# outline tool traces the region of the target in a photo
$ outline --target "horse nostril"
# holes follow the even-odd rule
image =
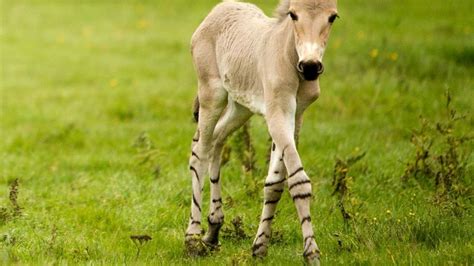
[[[305,72],[304,71],[304,64],[301,60],[301,62],[299,62],[297,66],[297,70],[301,73]]]
[[[324,72],[324,68],[323,64],[319,61],[317,63],[316,61],[317,72],[318,74],[322,74]]]

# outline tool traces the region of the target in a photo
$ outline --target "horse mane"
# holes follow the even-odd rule
[[[288,15],[288,11],[290,6],[290,0],[281,0],[277,8],[276,8],[274,16],[278,19],[279,22],[283,21]]]

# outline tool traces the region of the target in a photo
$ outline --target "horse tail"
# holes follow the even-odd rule
[[[199,120],[199,109],[200,107],[199,108],[200,103],[199,105],[199,99],[197,95],[194,100],[193,107],[193,111],[194,121],[197,123]]]

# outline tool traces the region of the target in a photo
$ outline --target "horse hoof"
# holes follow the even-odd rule
[[[320,266],[320,251],[316,249],[306,254],[304,254],[305,260],[305,264],[308,265],[316,266]]]
[[[204,236],[202,240],[203,244],[205,244],[209,249],[213,251],[221,249],[220,248],[220,243],[214,238],[207,235],[205,236]]]
[[[186,252],[189,256],[193,257],[204,256],[208,254],[209,252],[208,246],[202,240],[200,235],[194,235],[190,236],[186,236],[185,242]]]
[[[256,257],[261,258],[266,257],[267,253],[267,247],[265,245],[261,244],[254,244],[252,248],[252,253],[253,257]]]

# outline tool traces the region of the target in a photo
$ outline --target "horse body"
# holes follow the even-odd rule
[[[260,223],[253,247],[253,255],[262,256],[266,254],[271,232],[271,223],[279,200],[286,184],[294,201],[302,227],[304,242],[304,255],[307,260],[319,263],[319,250],[314,238],[310,214],[311,182],[303,168],[296,146],[296,140],[302,124],[304,110],[318,98],[320,90],[318,78],[323,71],[322,58],[331,26],[337,14],[335,0],[282,0],[277,10],[277,18],[269,18],[257,7],[251,4],[229,1],[218,4],[195,31],[191,41],[193,60],[198,79],[198,98],[199,116],[198,127],[193,139],[192,152],[189,163],[192,176],[193,190],[191,205],[191,215],[186,235],[186,245],[191,252],[201,239],[201,209],[204,175],[209,172],[211,184],[211,194],[210,209],[208,218],[209,228],[202,241],[208,245],[213,246],[218,244],[218,234],[224,218],[220,186],[220,157],[223,146],[227,137],[242,125],[254,114],[264,115],[271,136],[273,140],[269,171],[265,183],[264,196],[265,200]]]
[[[215,57],[217,73],[211,73],[210,76],[219,76],[223,87],[228,92],[229,98],[251,110],[253,113],[264,114],[265,107],[263,96],[263,83],[259,74],[259,55],[268,33],[272,29],[276,22],[276,20],[268,18],[259,8],[252,4],[237,2],[224,2],[217,5],[210,13],[193,35],[191,43],[193,55],[199,53],[203,56],[198,55],[194,58],[200,58],[206,56]],[[209,68],[201,64],[207,64],[208,62],[199,60],[195,60],[195,64],[196,68]],[[213,43],[203,50],[200,45],[204,41]]]

